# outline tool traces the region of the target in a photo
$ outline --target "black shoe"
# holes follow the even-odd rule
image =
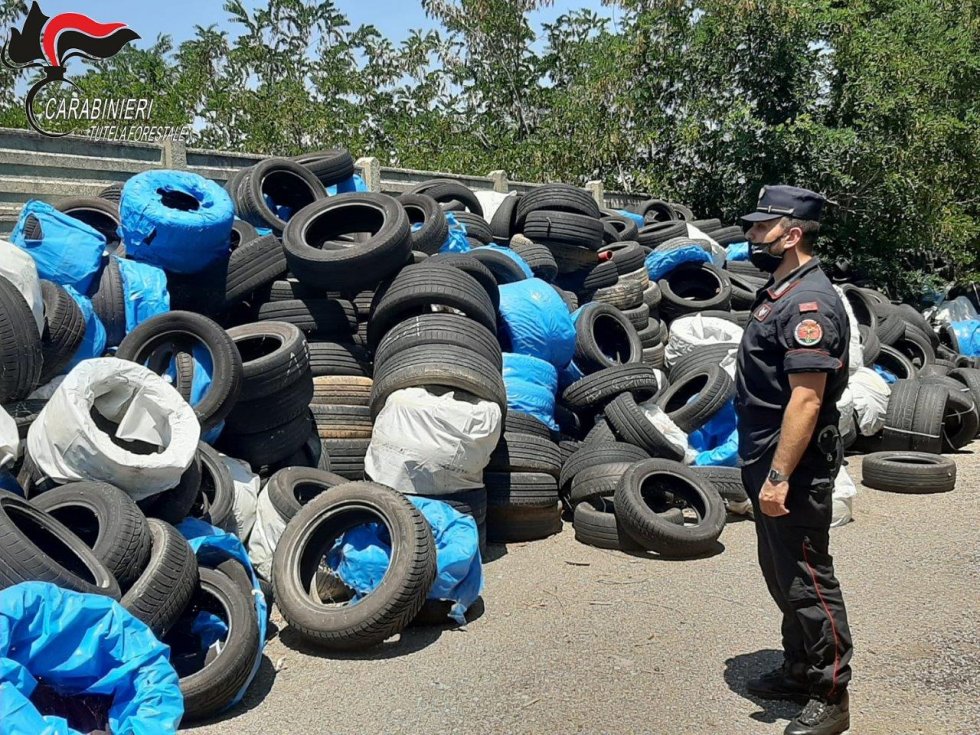
[[[829,702],[819,699],[810,699],[799,716],[790,723],[784,731],[784,735],[840,735],[848,730],[850,725],[848,696],[846,692],[835,702]]]
[[[747,684],[747,692],[764,699],[785,699],[806,702],[810,695],[808,683],[805,676],[805,667],[797,664],[793,665],[786,663],[782,667],[767,673],[756,679],[749,680]]]

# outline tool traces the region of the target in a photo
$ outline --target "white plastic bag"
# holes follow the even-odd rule
[[[19,435],[15,420],[0,405],[0,468],[15,462],[19,453]]]
[[[504,193],[491,190],[475,190],[474,193],[483,210],[483,218],[489,223],[500,204],[509,196],[516,196],[516,192]]]
[[[255,521],[248,539],[248,553],[256,572],[266,580],[271,580],[273,554],[279,539],[286,528],[286,522],[279,514],[273,505],[268,492],[267,487],[263,487],[257,497]]]
[[[12,283],[24,297],[31,310],[39,335],[43,334],[44,324],[43,301],[39,278],[35,262],[29,254],[7,241],[0,239],[0,277],[4,277]]]
[[[28,451],[41,473],[60,483],[86,480],[105,481],[122,489],[137,501],[176,486],[195,455],[200,437],[200,427],[193,410],[169,383],[142,365],[114,358],[97,358],[83,361],[69,373],[39,414],[28,433]],[[116,425],[115,436],[119,443],[98,428],[91,414],[94,410]],[[125,441],[140,441],[159,447],[159,452],[135,453],[124,447]]]
[[[663,435],[671,445],[684,455],[682,462],[687,465],[693,464],[698,455],[697,451],[690,447],[687,434],[676,425],[663,409],[656,405],[656,398],[637,404],[647,418]]]
[[[850,303],[843,291],[839,286],[834,285],[834,288],[837,292],[842,302],[848,317],[850,334],[849,351],[849,361],[848,366],[849,374],[852,375],[864,365],[863,353],[863,349],[860,338],[859,325]]]
[[[980,318],[974,304],[965,296],[959,296],[954,299],[940,303],[936,309],[932,317],[934,322],[947,325],[953,322],[958,321],[972,320]]]
[[[459,392],[420,388],[408,388],[393,393],[376,419],[365,461],[365,472],[373,480],[407,494],[436,495],[483,487],[483,472],[498,441],[501,429],[501,410],[496,404]]]
[[[248,463],[219,453],[220,457],[228,469],[234,485],[233,515],[235,527],[229,530],[242,540],[247,539],[255,522],[257,499],[261,483],[260,478],[257,474],[253,473]]]
[[[865,436],[873,436],[883,429],[891,391],[890,387],[873,369],[861,367],[850,378],[848,387],[852,395],[859,433]]]
[[[855,484],[844,467],[841,467],[836,478],[832,498],[832,515],[831,528],[843,526],[852,520],[852,502],[857,493]]]
[[[705,317],[701,313],[676,319],[670,323],[669,338],[665,350],[665,362],[670,367],[682,356],[692,351],[698,347],[712,344],[727,343],[731,345],[728,357],[722,361],[721,366],[733,376],[735,371],[737,352],[744,330],[736,324],[727,320],[715,317]]]
[[[857,431],[855,420],[853,395],[849,388],[845,388],[839,400],[836,405],[840,415],[840,419],[838,425],[839,430],[842,436],[847,436]]]
[[[727,257],[727,250],[707,234],[702,231],[690,223],[686,223],[689,238],[693,240],[702,240],[708,242],[710,246],[710,254],[714,265],[722,267]]]

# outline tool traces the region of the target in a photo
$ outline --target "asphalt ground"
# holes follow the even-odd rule
[[[485,566],[484,612],[463,628],[416,628],[363,655],[316,654],[292,637],[277,610],[272,618],[279,633],[268,643],[260,671],[243,703],[220,719],[186,730],[201,735],[449,733],[556,733],[780,734],[799,706],[755,699],[745,692],[745,681],[779,664],[778,611],[768,595],[755,560],[755,533],[751,520],[730,521],[721,538],[724,550],[708,558],[675,562],[595,549],[576,542],[569,522],[561,534],[542,541],[491,547]],[[980,732],[980,441],[957,456],[958,482],[954,492],[938,495],[904,495],[858,487],[853,522],[832,532],[831,548],[848,609],[855,647],[851,688],[852,735],[975,735]],[[861,477],[861,457],[853,457],[847,469],[857,483]]]

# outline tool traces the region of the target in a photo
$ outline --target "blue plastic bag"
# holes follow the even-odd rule
[[[11,472],[4,468],[0,468],[0,490],[9,492],[23,498],[25,494],[16,477]]]
[[[700,246],[692,244],[671,249],[651,252],[646,258],[645,263],[649,277],[652,281],[656,281],[664,277],[682,264],[692,262],[711,262],[711,255]]]
[[[568,387],[585,376],[585,374],[572,360],[568,365],[561,369],[558,374],[558,387],[559,391],[563,391]]]
[[[884,381],[890,385],[896,383],[898,379],[897,376],[878,364],[874,364],[873,369]]]
[[[147,263],[113,257],[117,259],[123,287],[126,318],[126,328],[127,334],[143,322],[152,317],[170,310],[170,299],[168,290],[166,273],[161,269]]]
[[[129,258],[154,265],[174,273],[196,273],[228,254],[231,229],[234,221],[234,206],[227,192],[215,183],[191,172],[167,170],[153,170],[139,173],[128,180],[122,190],[120,201],[120,232]]]
[[[163,735],[176,732],[184,710],[177,674],[169,662],[169,651],[143,623],[110,598],[66,590],[49,583],[27,582],[0,591],[0,735],[79,735],[63,718],[41,715],[29,699],[40,680],[64,694],[106,695],[113,698],[108,714],[108,732],[138,735]]]
[[[975,319],[952,322],[951,326],[957,338],[957,342],[958,352],[963,355],[972,357],[976,356],[980,356],[980,320]]]
[[[238,538],[217,528],[199,519],[187,518],[176,527],[187,540],[201,564],[214,566],[230,558],[234,558],[243,564],[252,582],[253,588],[253,597],[259,629],[259,655],[257,656],[250,675],[239,691],[225,709],[229,709],[241,701],[259,669],[261,662],[261,653],[265,645],[267,622],[267,603],[259,585],[258,580],[244,546]],[[193,631],[202,633],[202,643],[222,638],[227,631],[225,623],[220,618],[206,613],[196,617],[192,627]]]
[[[694,464],[700,466],[737,466],[738,458],[737,414],[733,400],[727,403],[703,425],[689,434],[688,439],[690,446],[699,452]]]
[[[460,624],[465,624],[464,614],[481,593],[483,585],[482,568],[476,522],[471,516],[460,513],[444,502],[419,496],[406,496],[424,515],[432,530],[436,548],[437,575],[426,599],[455,601],[449,615]],[[337,542],[327,556],[327,563],[355,593],[355,600],[367,595],[380,584],[388,568],[391,554],[391,543],[386,527],[377,523],[368,523],[347,531]]]
[[[441,253],[445,252],[464,253],[468,252],[472,249],[466,237],[466,231],[465,226],[454,217],[452,212],[445,213],[449,228],[447,237],[439,251]],[[413,231],[421,228],[423,223],[418,223],[413,226]]]
[[[363,179],[360,175],[355,173],[347,179],[338,183],[326,187],[327,196],[334,196],[339,193],[362,192],[368,191],[367,186]]]
[[[85,323],[85,333],[81,345],[65,369],[65,374],[83,360],[102,356],[106,348],[106,331],[100,319],[95,313],[90,299],[80,294],[72,286],[65,286],[66,290],[81,308]]]
[[[193,407],[197,406],[210,388],[213,376],[213,362],[210,352],[201,345],[195,345],[192,349],[191,354],[194,365],[192,376],[189,404]],[[226,423],[223,421],[201,434],[201,441],[213,445],[220,436]],[[177,371],[176,357],[171,362],[164,374],[176,387]]]
[[[644,216],[625,210],[618,210],[619,214],[630,219],[636,223],[639,228],[641,228],[645,226]]]
[[[508,409],[532,415],[557,432],[558,426],[554,419],[555,399],[558,388],[558,372],[552,364],[534,357],[512,353],[503,353],[503,376],[507,394]]]
[[[563,367],[569,363],[574,353],[576,342],[575,327],[566,305],[552,286],[540,279],[531,277],[525,280],[499,286],[499,332],[505,350],[543,359],[557,367]]]
[[[88,295],[97,287],[106,241],[102,234],[88,225],[57,210],[49,204],[32,199],[25,204],[10,237],[11,242],[32,256],[36,264],[39,277],[64,286],[72,286],[80,293]],[[24,234],[26,222],[29,216],[34,216],[41,225],[41,240],[27,239]]]
[[[743,241],[741,242],[731,243],[726,248],[726,260],[733,261],[748,261],[750,258],[750,247],[747,241]]]

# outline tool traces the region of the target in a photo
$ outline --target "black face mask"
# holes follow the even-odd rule
[[[782,261],[784,253],[777,255],[772,254],[771,249],[782,240],[782,236],[769,243],[750,243],[750,261],[754,266],[767,273],[774,273]]]

